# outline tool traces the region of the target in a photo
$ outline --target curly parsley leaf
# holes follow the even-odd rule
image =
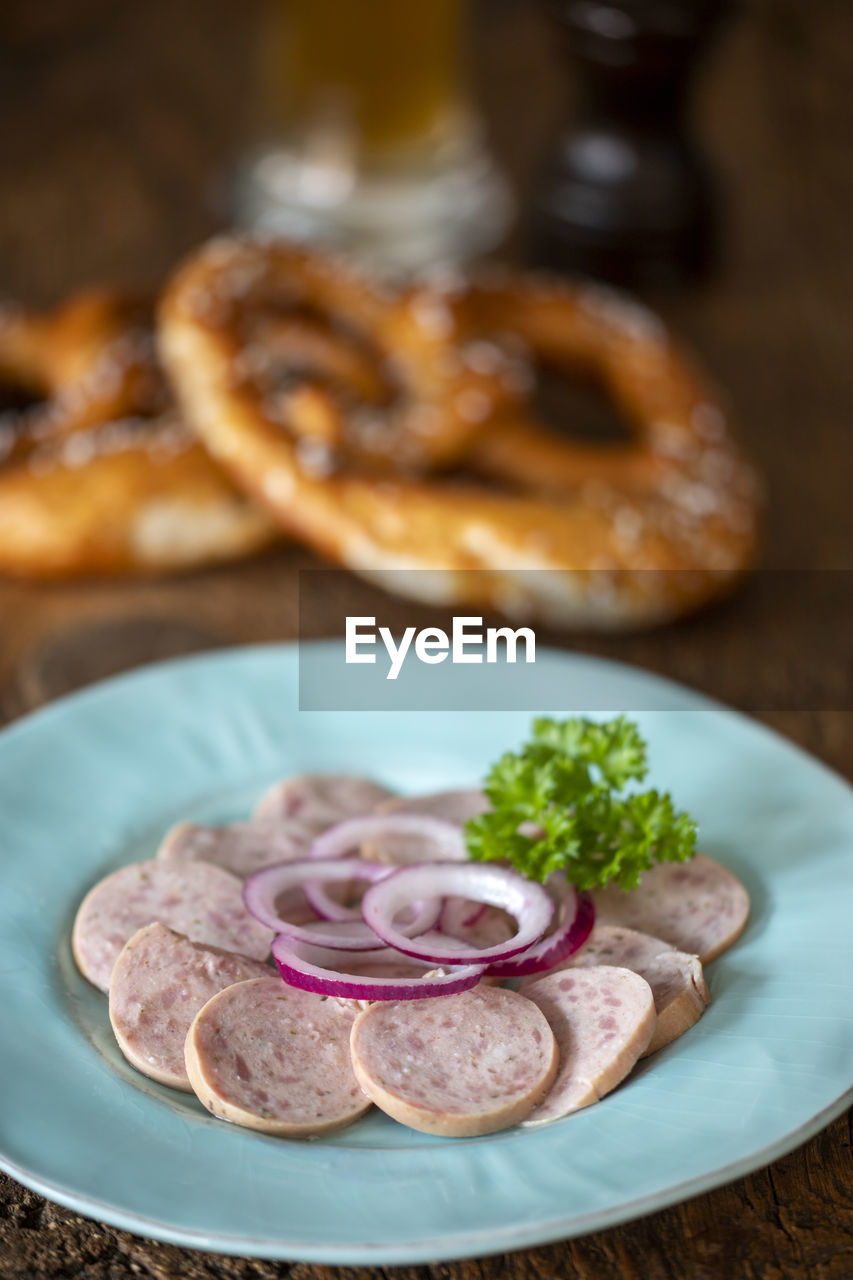
[[[611,881],[626,889],[635,887],[642,872],[658,861],[683,861],[695,854],[696,824],[685,814],[676,810],[669,794],[654,790],[625,792],[626,783],[643,781],[647,773],[646,746],[635,724],[623,717],[600,723],[579,717],[562,721],[546,718],[534,720],[532,738],[517,753],[505,753],[492,768],[483,786],[492,808],[466,825],[466,841],[470,857],[479,861],[506,861],[528,878],[543,881],[554,871],[563,869],[568,879],[579,888],[597,888]]]

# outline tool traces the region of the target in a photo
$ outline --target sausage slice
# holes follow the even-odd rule
[[[369,1108],[370,1102],[359,1087],[350,1062],[349,1039],[355,1013],[337,1001],[290,987],[275,975],[232,985],[211,998],[195,1016],[186,1038],[185,1061],[188,1077],[200,1101],[213,1114],[243,1126],[280,1136],[308,1137],[348,1125]]]
[[[158,921],[195,941],[219,947],[262,961],[268,957],[274,933],[255,920],[243,906],[241,882],[227,871],[203,862],[176,862],[151,860],[128,865],[101,880],[85,897],[77,913],[72,934],[72,948],[78,968],[89,981],[107,993],[113,966],[126,941],[141,927]]]
[[[696,954],[704,965],[723,952],[739,937],[745,926],[749,912],[749,898],[745,887],[733,873],[709,857],[698,853],[685,863],[660,863],[644,873],[637,888],[628,892],[611,885],[593,892],[597,922],[628,927],[663,939],[687,954]]]
[[[186,822],[177,825],[168,832],[156,854],[157,859],[179,862],[202,861],[217,865],[242,879],[270,865],[306,857],[313,837],[299,832],[293,827],[248,822],[214,826],[200,825]],[[295,886],[281,894],[278,901],[279,915],[299,926],[317,919],[302,889]]]
[[[273,785],[261,798],[253,813],[253,822],[292,825],[312,838],[328,828],[347,818],[359,816],[372,812],[379,804],[393,796],[391,791],[365,778],[354,775],[335,775],[317,774],[291,777]]]
[[[651,989],[644,979],[624,968],[600,966],[594,968],[555,972],[527,986],[526,996],[540,1008],[550,1024],[559,1048],[560,1069],[548,1096],[524,1124],[537,1125],[553,1121],[598,1101],[626,1077],[650,1043],[655,1028],[655,1011]]]
[[[360,1013],[352,1029],[352,1059],[356,1077],[365,1093],[387,1114],[414,1129],[443,1136],[463,1137],[489,1133],[519,1123],[547,1092],[558,1068],[557,1045],[545,1018],[533,1003],[515,992],[494,987],[480,986],[456,995],[412,1001],[374,1004]]]
[[[484,794],[480,789],[459,789],[411,797],[393,797],[376,806],[376,812],[381,814],[400,813],[432,816],[462,826],[472,818],[484,812],[490,806]],[[434,857],[430,841],[414,836],[390,836],[370,842],[362,851],[366,858],[386,863],[404,865]]]
[[[130,1063],[143,1074],[173,1088],[191,1091],[184,1060],[184,1045],[188,1030],[198,1010],[217,992],[239,981],[270,975],[269,967],[257,961],[217,948],[196,943],[157,922],[139,929],[123,947],[112,970],[109,993],[109,1017],[120,1048]]]
[[[445,899],[439,922],[439,928],[446,942],[448,937],[456,939],[466,946],[484,949],[506,942],[517,932],[517,923],[508,913],[497,907],[457,896],[451,896]]]
[[[584,947],[550,972],[603,965],[614,966],[628,969],[644,978],[651,988],[656,1012],[656,1024],[652,1040],[642,1056],[648,1056],[678,1037],[696,1023],[710,1002],[710,995],[699,958],[680,951],[664,941],[627,928],[597,924]],[[544,975],[533,975],[522,979],[519,989],[524,992]]]
[[[291,828],[270,824],[242,822],[214,826],[183,822],[172,828],[166,835],[156,854],[158,859],[180,861],[204,861],[221,867],[242,879],[270,865],[306,857],[312,839]]]

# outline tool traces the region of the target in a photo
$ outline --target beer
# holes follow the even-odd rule
[[[463,5],[459,0],[275,0],[265,50],[266,93],[274,126],[283,137],[300,138],[335,129],[346,135],[359,161],[392,161],[403,152],[440,143],[458,127],[463,111],[461,52]]]

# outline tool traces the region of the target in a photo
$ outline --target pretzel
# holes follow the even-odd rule
[[[606,502],[625,496],[663,501],[679,511],[727,519],[753,537],[757,494],[756,477],[743,458],[719,400],[687,353],[669,336],[662,321],[642,304],[608,287],[539,276],[520,277],[494,267],[473,285],[451,277],[438,286],[433,281],[411,289],[404,305],[417,311],[426,292],[435,308],[443,297],[448,323],[464,350],[480,349],[483,361],[493,340],[521,342],[528,356],[570,378],[591,380],[606,394],[629,432],[629,444],[593,444],[578,441],[540,424],[527,400],[517,401],[475,441],[466,461],[472,470],[530,492],[559,496],[607,489]]]
[[[17,399],[35,398],[36,403],[0,414],[0,571],[33,578],[178,570],[240,557],[268,544],[277,536],[274,524],[237,490],[179,418],[155,357],[150,304],[101,288],[82,293],[52,313],[39,316],[13,304],[0,308],[0,383]]]
[[[515,368],[507,357],[497,377],[494,370],[482,371],[460,360],[452,335],[431,312],[431,299],[405,313],[394,294],[337,258],[275,240],[221,238],[204,247],[197,258],[199,267],[183,292],[179,307],[215,337],[220,356],[231,368],[230,380],[239,399],[243,386],[269,422],[285,421],[296,436],[315,436],[317,420],[342,454],[368,468],[389,472],[422,472],[454,463],[511,391]],[[337,397],[328,394],[304,396],[305,380],[294,376],[287,326],[302,329],[301,344],[306,349],[306,326],[324,332],[327,355],[333,345],[344,345],[351,371],[339,381]],[[375,386],[368,396],[353,384],[365,380],[365,365],[372,365]],[[326,359],[315,346],[315,373]],[[334,382],[344,369],[328,369]],[[358,402],[346,404],[355,390]]]
[[[404,595],[540,618],[557,625],[621,627],[654,623],[698,607],[730,587],[754,560],[757,538],[755,477],[735,446],[726,417],[708,385],[649,312],[597,287],[518,278],[471,287],[452,281],[416,285],[404,298],[380,301],[351,269],[274,243],[217,240],[190,259],[171,281],[160,309],[161,352],[184,411],[209,448],[246,492],[263,502],[283,527],[318,552]],[[398,397],[413,415],[424,379],[411,369],[419,348],[414,335],[428,316],[426,347],[442,342],[445,386],[449,370],[474,373],[489,409],[452,442],[459,415],[435,395],[430,404],[443,443],[429,463],[467,458],[468,473],[437,476],[383,473],[354,445],[304,453],[304,415],[286,401],[271,405],[262,383],[243,376],[239,333],[262,291],[266,308],[290,291],[328,311],[338,290],[348,298],[339,320],[387,354],[396,336],[404,357],[390,362]],[[593,373],[634,428],[635,442],[620,456],[555,438],[529,417],[508,353],[520,338],[535,354],[565,370]],[[385,411],[391,456],[407,456],[405,414]],[[288,283],[292,264],[299,264],[298,285]],[[482,479],[487,473],[501,478],[499,489]],[[311,282],[334,280],[314,295]]]
[[[92,288],[75,295],[55,311],[40,315],[8,301],[0,305],[0,381],[7,390],[14,388],[37,401],[36,411],[6,426],[7,452],[13,425],[27,446],[37,441],[122,417],[130,408],[150,416],[163,410],[167,401],[165,385],[155,359],[150,307],[142,299],[103,288]]]

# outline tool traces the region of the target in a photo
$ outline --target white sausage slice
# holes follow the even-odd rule
[[[518,927],[516,921],[507,913],[498,907],[454,896],[445,899],[439,922],[440,932],[447,937],[457,939],[464,945],[483,949],[498,945],[513,937]]]
[[[704,965],[733,944],[743,931],[749,914],[749,897],[743,884],[727,869],[705,855],[697,854],[685,863],[660,863],[644,873],[637,888],[627,892],[611,885],[593,892],[597,922],[625,926],[664,939],[688,954],[697,954]]]
[[[382,802],[394,796],[391,791],[359,775],[297,775],[275,784],[262,796],[253,813],[253,822],[289,825],[312,838],[344,819],[369,814]]]
[[[484,793],[478,789],[460,789],[412,797],[393,797],[376,806],[376,812],[381,814],[400,813],[432,816],[462,826],[473,817],[478,816],[490,807]],[[372,841],[361,850],[365,857],[380,862],[402,865],[430,859],[434,856],[430,841],[416,837],[389,836],[380,840]]]
[[[196,943],[156,922],[136,931],[123,948],[112,970],[109,994],[109,1017],[120,1048],[130,1063],[143,1074],[173,1088],[191,1091],[184,1060],[184,1045],[188,1029],[199,1009],[217,992],[237,982],[270,975],[269,966],[234,953]]]
[[[184,822],[169,829],[155,856],[160,860],[189,861],[204,861],[221,867],[242,879],[270,865],[306,857],[312,838],[297,833],[294,829],[270,824],[243,822],[213,826]]]
[[[314,835],[298,832],[293,825],[283,826],[250,822],[213,826],[200,825],[186,822],[177,825],[168,832],[155,855],[160,860],[180,862],[202,861],[217,865],[242,879],[270,865],[306,857]],[[278,903],[280,915],[294,924],[301,925],[318,919],[302,889],[295,886],[279,896]]]
[[[243,906],[241,882],[225,870],[203,862],[177,863],[151,860],[126,866],[101,880],[85,897],[77,913],[72,934],[72,950],[79,969],[87,979],[106,993],[115,959],[129,938],[141,927],[157,921],[195,940],[262,961],[268,957],[274,933],[255,920]]]
[[[189,1080],[201,1103],[215,1115],[240,1125],[279,1136],[308,1137],[348,1125],[369,1108],[370,1102],[359,1087],[350,1063],[349,1040],[355,1012],[333,1000],[287,986],[277,975],[236,984],[212,997],[197,1014],[186,1037],[185,1060]]]
[[[606,965],[592,968],[558,972],[548,975],[527,987],[525,995],[542,1010],[556,1038],[560,1056],[560,1069],[554,1084],[544,1101],[524,1124],[539,1125],[558,1119],[600,1100],[626,1077],[650,1043],[655,1028],[655,1011],[651,989],[644,979],[626,969]]]
[[[574,968],[605,965],[622,967],[640,975],[651,987],[656,1013],[656,1025],[652,1040],[642,1056],[647,1056],[674,1040],[696,1023],[710,1002],[710,995],[699,958],[680,951],[664,941],[627,928],[596,924],[589,939],[582,948],[551,972],[557,972]],[[545,975],[523,977],[519,989],[524,993],[535,982]]]
[[[483,792],[476,788],[465,788],[432,793],[417,796],[393,797],[378,805],[376,811],[380,813],[391,813],[398,812],[428,815],[461,825],[485,812],[489,807],[489,802]]]
[[[463,1137],[489,1133],[519,1123],[546,1094],[558,1068],[556,1043],[546,1020],[533,1003],[511,990],[480,986],[456,995],[404,1002],[376,1003],[360,1013],[353,1027],[351,1044],[354,1073],[365,1092],[387,1114],[414,1129],[443,1136]]]

